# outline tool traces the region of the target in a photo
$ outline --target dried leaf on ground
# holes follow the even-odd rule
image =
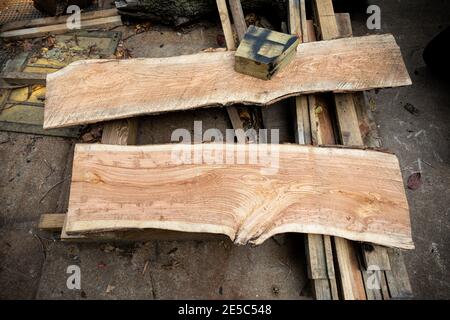
[[[419,172],[415,172],[409,176],[407,182],[407,186],[409,189],[414,190],[418,189],[421,185],[422,184],[421,177],[421,173]]]
[[[418,109],[413,105],[409,103],[407,103],[403,106],[405,110],[406,110],[413,115],[418,115],[420,113],[419,109]]]

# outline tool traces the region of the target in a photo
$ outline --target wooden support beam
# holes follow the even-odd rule
[[[19,72],[5,72],[0,75],[2,79],[11,84],[30,85],[36,84],[41,85],[45,85],[46,83],[46,74],[44,73]]]
[[[29,28],[41,27],[60,24],[65,24],[70,15],[64,15],[56,17],[49,17],[27,20],[14,21],[3,24],[0,28],[0,32]],[[100,18],[104,18],[114,16],[118,16],[118,12],[116,8],[111,9],[99,10],[94,11],[86,12],[81,13],[81,21],[91,20]]]
[[[288,16],[289,28],[290,34],[296,35],[300,40],[302,42],[303,42],[301,21],[300,16],[300,0],[289,0],[288,3]]]
[[[383,271],[387,270],[391,270],[391,268],[387,248],[371,244],[361,244],[362,254],[362,261],[364,269],[373,269],[373,267]]]
[[[385,273],[388,285],[389,292],[391,299],[411,299],[413,296],[413,294],[409,279],[407,270],[401,253],[399,250],[388,248],[387,250],[390,262],[391,270],[386,270]]]
[[[247,27],[240,0],[229,0],[229,4],[231,13],[233,18],[234,25],[236,29],[237,35],[240,42],[242,40],[247,29]]]
[[[39,221],[38,228],[44,231],[61,231],[63,227],[66,215],[65,213],[52,213],[50,214],[42,214]]]
[[[236,46],[231,25],[230,19],[226,2],[226,0],[216,0],[217,5],[219,14],[226,43],[227,49],[230,50],[235,50]]]
[[[355,104],[353,98],[353,94],[348,93],[346,94],[335,94],[334,97],[335,101],[340,137],[342,144],[350,146],[362,146],[364,145],[361,133],[359,128],[359,124],[356,111]]]
[[[344,299],[347,300],[365,300],[366,298],[365,288],[356,253],[356,250],[353,243],[346,239],[338,237],[333,237],[335,249],[335,251],[338,263],[338,271],[341,291]]]
[[[15,40],[30,38],[43,37],[43,36],[67,33],[72,30],[68,29],[66,22],[61,24],[51,25],[46,26],[6,31],[0,33],[0,38]],[[81,29],[96,28],[109,28],[122,25],[122,21],[120,15],[115,16],[107,17],[83,21],[81,21]]]
[[[296,133],[295,138],[297,143],[302,144],[311,144],[311,135],[307,96],[303,95],[295,98],[293,101],[295,103],[296,121]],[[304,23],[300,16],[305,12],[305,4],[304,0],[289,0],[288,12],[289,28],[290,33],[297,35],[302,42],[306,42],[307,36],[306,37],[307,32],[301,29],[307,25]],[[304,22],[306,22],[305,18]]]
[[[317,28],[318,33],[317,37],[322,40],[327,40],[334,39],[340,37],[336,21],[332,0],[314,0],[313,3],[315,18],[315,22],[317,23],[318,29]]]
[[[299,0],[300,14],[300,21],[302,37],[302,42],[306,43],[307,42],[311,41],[309,38],[307,21],[305,0]]]
[[[137,142],[138,122],[138,118],[130,118],[109,122],[104,124],[101,143],[105,144],[128,145],[135,145]]]
[[[226,40],[227,50],[236,50],[236,45],[231,26],[226,0],[216,0],[221,21],[222,27]],[[229,117],[232,126],[235,131],[239,143],[247,143],[244,133],[244,129],[242,121],[239,115],[238,108],[232,105],[226,107],[227,113]],[[243,23],[245,23],[245,20],[243,16],[242,17],[236,16],[235,19],[243,18]]]
[[[296,129],[296,133],[295,135],[296,143],[303,144],[312,144],[311,131],[311,127],[309,114],[308,99],[308,95],[302,95],[294,98],[296,117],[296,123],[295,121]]]

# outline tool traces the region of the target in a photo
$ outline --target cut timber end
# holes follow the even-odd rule
[[[398,162],[394,155],[365,150],[311,147],[290,145],[267,145],[268,151],[277,163],[241,164],[224,162],[212,163],[206,159],[188,164],[173,163],[174,152],[180,155],[213,155],[248,159],[259,150],[257,145],[213,144],[179,145],[125,146],[78,144],[75,149],[70,198],[65,230],[68,236],[124,229],[147,229],[152,228],[188,232],[214,233],[227,235],[238,244],[260,244],[274,234],[292,232],[336,235],[358,241],[371,242],[408,249],[413,248],[408,209]],[[337,173],[336,167],[343,168]]]
[[[290,35],[250,25],[235,54],[235,71],[252,76],[260,79],[267,80],[271,78],[276,72],[287,65],[295,57],[295,50],[299,42],[299,38],[294,35]]]

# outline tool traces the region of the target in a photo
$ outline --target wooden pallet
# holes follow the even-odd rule
[[[379,246],[357,243],[341,238],[318,235],[305,235],[308,271],[315,299],[367,299],[372,300],[412,298],[412,292],[406,268],[400,251]],[[296,113],[296,142],[303,144],[330,144],[363,145],[379,147],[374,125],[363,94],[349,94],[329,95],[316,95],[300,96],[293,99]],[[351,22],[348,14],[335,14],[331,0],[314,0],[314,21],[306,20],[305,0],[289,0],[289,20],[290,32],[298,35],[303,42],[319,39],[328,39],[351,35]],[[136,143],[138,126],[136,119],[124,119],[105,124],[101,143],[125,145]],[[153,230],[147,232],[139,231],[116,232],[99,235],[99,240],[118,240],[183,239],[204,238],[202,234],[191,234]],[[233,29],[225,0],[216,0],[228,50],[237,48],[233,34]],[[242,39],[246,26],[240,0],[228,0],[238,39]],[[63,228],[65,214],[46,214],[41,216],[39,226],[42,230],[59,231]],[[234,130],[244,128],[236,107],[226,107]],[[369,128],[368,132],[361,133],[360,127]],[[269,113],[280,108],[271,108],[266,110]],[[73,241],[83,241],[83,238],[74,238]],[[371,272],[374,268],[380,271]]]

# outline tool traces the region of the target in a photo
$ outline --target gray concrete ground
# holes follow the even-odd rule
[[[37,222],[40,214],[48,212],[61,212],[67,209],[68,185],[74,141],[59,138],[0,132],[0,298],[80,299],[153,298],[276,298],[298,299],[311,297],[306,279],[303,241],[301,235],[288,235],[269,240],[260,247],[236,247],[228,241],[155,241],[131,244],[104,243],[100,244],[71,244],[55,241],[55,236],[37,231]],[[431,74],[424,65],[421,54],[426,43],[448,23],[449,1],[368,1],[380,5],[382,12],[382,32],[393,33],[401,47],[404,58],[413,81],[413,86],[370,93],[383,145],[398,154],[402,166],[405,181],[411,172],[422,171],[423,184],[419,189],[406,191],[411,210],[413,233],[416,250],[404,253],[411,282],[416,298],[450,298],[449,264],[450,164],[450,96],[448,85]],[[184,35],[166,28],[154,27],[148,32],[130,37],[125,43],[135,57],[154,57],[194,53],[204,48],[217,46],[218,27],[207,24],[197,26]],[[176,128],[193,129],[193,120],[203,120],[204,129],[214,127],[222,130],[231,127],[226,113],[223,109],[212,108],[201,110],[140,118],[139,144],[170,142],[170,133]],[[66,268],[72,264],[80,266],[82,274],[82,290],[68,290],[66,284]],[[351,12],[355,36],[370,33],[365,26],[365,6],[359,5]],[[336,4],[337,12],[349,11],[349,2],[341,1]],[[421,111],[414,116],[404,109],[407,102]],[[132,28],[122,27],[125,38],[133,32]]]

